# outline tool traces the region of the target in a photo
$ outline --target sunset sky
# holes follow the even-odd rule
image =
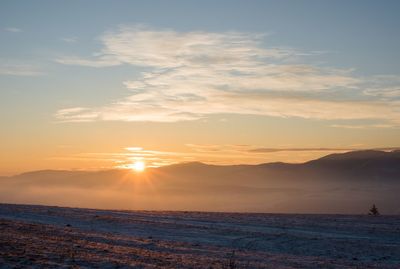
[[[400,129],[400,1],[206,1],[148,1],[26,1],[2,0],[0,8],[0,176],[42,169],[76,169],[91,170],[129,167],[137,161],[143,161],[148,166],[155,167],[178,162],[197,161],[213,164],[251,164],[276,161],[302,162],[334,152],[373,148],[388,149],[399,147]]]

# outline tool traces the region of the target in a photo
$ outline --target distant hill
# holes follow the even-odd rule
[[[99,208],[181,210],[220,211],[290,212],[313,213],[365,213],[371,204],[375,203],[383,213],[400,213],[400,151],[389,152],[368,150],[328,155],[319,159],[299,164],[277,163],[268,163],[256,165],[230,165],[226,166],[210,165],[197,162],[176,164],[168,166],[147,169],[144,173],[138,173],[128,170],[86,171],[60,171],[48,170],[31,172],[9,177],[0,177],[0,202],[31,203]]]

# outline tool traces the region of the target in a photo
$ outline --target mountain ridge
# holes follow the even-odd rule
[[[0,186],[0,202],[37,204],[102,208],[107,209],[181,210],[198,211],[243,211],[283,213],[288,212],[315,213],[359,213],[375,203],[387,213],[399,213],[400,173],[400,152],[384,153],[373,151],[331,155],[300,164],[276,162],[253,165],[215,165],[196,162],[178,164],[148,169],[144,172],[138,173],[128,169],[116,169],[93,171],[45,170],[25,173],[1,179]]]
[[[319,158],[299,163],[282,162],[280,161],[255,164],[226,164],[220,165],[197,161],[176,163],[158,167],[151,167],[147,169],[159,169],[182,168],[186,169],[191,168],[214,167],[271,167],[275,166],[279,167],[288,166],[298,166],[317,163],[319,162],[334,161],[357,160],[376,158],[389,158],[400,159],[400,150],[385,151],[381,150],[356,150],[342,153],[335,153],[326,155]],[[29,171],[9,176],[0,176],[0,178],[7,177],[11,177],[33,175],[44,173],[60,173],[64,172],[81,173],[90,173],[113,172],[128,170],[123,168],[109,168],[111,169],[91,170],[79,170],[57,169],[46,169]]]

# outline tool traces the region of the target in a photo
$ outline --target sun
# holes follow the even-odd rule
[[[146,166],[144,162],[142,161],[136,161],[131,165],[131,169],[137,172],[141,172],[145,170]]]

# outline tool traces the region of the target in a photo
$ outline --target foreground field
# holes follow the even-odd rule
[[[60,267],[71,268],[231,268],[400,268],[400,216],[382,216],[378,217],[334,215],[293,215],[180,212],[114,211],[37,206],[0,204],[0,268],[56,268]]]

